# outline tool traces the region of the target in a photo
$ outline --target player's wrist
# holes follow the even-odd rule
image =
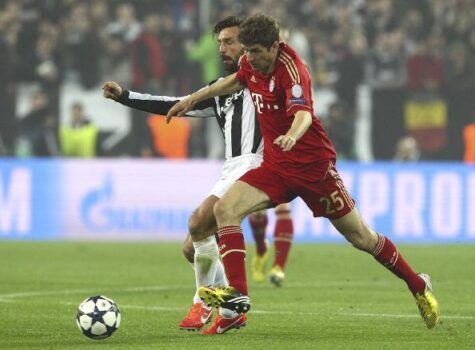
[[[190,98],[193,103],[197,103],[204,99],[203,95],[201,90],[198,91],[194,93],[189,96]]]
[[[129,90],[122,88],[122,92],[121,93],[116,100],[116,101],[121,102],[125,101],[129,98],[130,92]]]
[[[289,138],[295,142],[297,141],[297,137],[295,135],[291,134],[286,134],[285,136]]]

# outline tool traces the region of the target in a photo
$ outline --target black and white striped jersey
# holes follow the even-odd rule
[[[255,112],[255,110],[249,90],[247,88],[230,95],[219,96],[199,102],[193,111],[186,114],[190,117],[215,117],[223,133],[225,142],[225,158],[228,160],[240,156],[250,154],[257,154],[262,156],[263,152],[263,142],[260,127]],[[166,115],[170,108],[184,97],[157,96],[125,90],[118,101],[124,105],[150,113]]]

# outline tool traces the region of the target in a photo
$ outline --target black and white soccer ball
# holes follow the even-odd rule
[[[87,298],[79,305],[76,318],[76,322],[81,332],[88,337],[96,340],[108,338],[119,328],[121,320],[121,315],[118,306],[112,299],[100,295]]]

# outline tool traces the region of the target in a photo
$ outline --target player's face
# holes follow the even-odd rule
[[[242,47],[238,39],[239,27],[235,26],[236,27],[231,27],[225,28],[219,32],[218,39],[220,56],[223,63],[226,71],[232,73],[238,71],[238,61],[243,52]]]
[[[244,53],[247,57],[250,64],[252,68],[264,74],[268,74],[273,67],[276,59],[279,45],[277,41],[268,49],[260,44],[256,44],[248,46],[243,45]]]

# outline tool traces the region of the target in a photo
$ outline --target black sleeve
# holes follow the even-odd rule
[[[155,96],[148,94],[143,94],[132,92],[128,90],[124,90],[122,94],[117,101],[122,104],[129,107],[151,113],[156,114],[166,115],[171,107],[184,98],[184,97]],[[215,104],[214,99],[211,98],[200,102],[195,105],[195,110],[203,110],[209,108],[214,108]]]

